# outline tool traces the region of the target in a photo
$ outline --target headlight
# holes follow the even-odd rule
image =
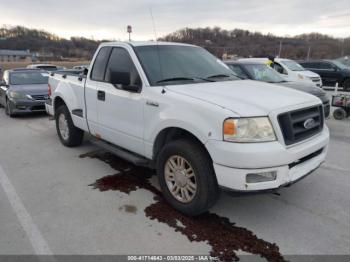
[[[304,76],[300,74],[298,74],[299,79],[303,80],[304,78]]]
[[[256,118],[243,118],[233,119],[233,118],[225,120],[224,124],[223,133],[224,140],[230,142],[244,142],[248,143],[259,142],[268,142],[276,140],[276,136],[270,121],[268,117],[258,117]]]
[[[9,94],[10,97],[14,99],[29,99],[28,95],[18,92],[14,91],[10,91]]]

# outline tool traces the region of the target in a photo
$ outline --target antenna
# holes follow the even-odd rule
[[[154,34],[157,50],[158,61],[159,65],[159,69],[161,76],[162,80],[164,77],[162,69],[160,54],[159,46],[158,41],[156,26],[154,17],[153,15],[152,6],[150,6],[149,11],[150,9],[150,14],[152,21],[153,28]],[[161,92],[164,92],[164,88],[163,91]]]
[[[157,41],[158,36],[157,38],[157,32],[154,18],[153,14],[152,7],[150,7],[150,14],[152,21],[153,28],[155,39],[156,43]]]

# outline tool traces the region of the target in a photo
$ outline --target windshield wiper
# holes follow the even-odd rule
[[[174,81],[191,81],[200,80],[208,82],[215,82],[215,81],[210,79],[198,77],[191,78],[189,77],[173,77],[175,78],[170,78],[157,81],[157,83],[160,83]]]
[[[192,81],[196,80],[194,78],[184,77],[175,77],[173,78],[169,78],[160,80],[155,83],[159,83],[168,82],[175,81]]]
[[[215,75],[214,75],[207,77],[207,79],[216,78],[225,78],[232,77],[230,75],[222,74],[217,74]]]
[[[216,78],[228,78],[235,77],[242,80],[246,80],[246,78],[241,77],[235,74],[230,75],[222,74],[216,74],[218,75],[213,75],[206,78],[208,80]]]

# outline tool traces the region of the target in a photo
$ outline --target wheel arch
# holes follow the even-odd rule
[[[211,159],[210,155],[203,141],[199,138],[192,132],[186,129],[179,127],[167,127],[163,129],[157,134],[157,135],[154,141],[153,148],[153,160],[156,161],[160,152],[165,145],[170,142],[181,139],[188,139],[199,145],[203,148],[210,158]]]
[[[59,107],[63,105],[67,106],[67,105],[63,99],[62,97],[58,96],[56,96],[53,103],[54,111],[56,114],[56,111]]]

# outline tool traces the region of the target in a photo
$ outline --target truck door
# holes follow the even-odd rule
[[[89,126],[89,130],[92,135],[99,137],[100,134],[98,117],[97,98],[98,90],[100,83],[104,81],[105,74],[106,68],[110,55],[112,48],[110,47],[102,47],[98,52],[97,56],[94,60],[94,63],[90,73],[87,77],[85,84],[85,96],[86,110],[87,110],[86,114],[86,118]],[[85,111],[85,107],[81,110]]]
[[[144,132],[143,100],[141,90],[142,83],[139,74],[129,53],[125,48],[119,47],[113,47],[106,69],[104,81],[99,83],[97,94],[97,101],[99,129],[102,139],[141,155],[144,154],[143,132]],[[140,92],[125,87],[127,86],[139,87]],[[125,83],[123,85],[118,83]]]

